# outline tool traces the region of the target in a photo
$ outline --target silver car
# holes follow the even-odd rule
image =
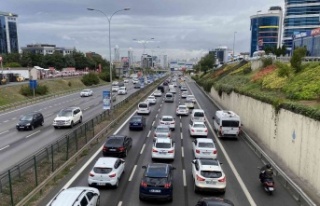
[[[93,91],[90,89],[85,89],[80,92],[80,97],[85,97],[92,96],[93,95]]]
[[[160,138],[171,138],[171,131],[169,127],[170,126],[164,125],[158,125],[154,131],[154,137],[155,139]]]

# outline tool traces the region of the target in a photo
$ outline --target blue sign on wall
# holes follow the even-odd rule
[[[106,110],[110,110],[111,103],[110,92],[108,89],[107,91],[103,91],[103,96],[102,94],[103,100],[103,109]]]
[[[31,89],[35,89],[37,86],[37,80],[29,80],[29,86]]]

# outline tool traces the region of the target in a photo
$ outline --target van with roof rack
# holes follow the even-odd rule
[[[219,110],[217,111],[216,112],[214,118],[213,116],[214,122],[214,129],[217,133],[218,137],[225,137],[238,138],[239,134],[241,130],[241,120],[239,116],[234,112],[232,111],[223,110]]]

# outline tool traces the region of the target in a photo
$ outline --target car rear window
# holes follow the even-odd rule
[[[219,171],[201,171],[201,175],[204,177],[209,178],[218,178],[222,176],[222,173]]]
[[[198,145],[198,147],[212,148],[214,148],[214,144],[212,143],[200,142]]]
[[[174,96],[171,94],[166,94],[166,97],[171,98]]]
[[[141,122],[141,118],[139,117],[134,117],[130,119],[132,120],[130,121],[135,122]]]
[[[149,106],[147,104],[143,103],[144,104],[139,104],[139,106],[137,107],[142,108],[147,108]]]
[[[156,143],[156,148],[171,148],[171,144],[169,143]]]
[[[149,186],[164,186],[167,182],[167,178],[159,177],[161,178],[153,177],[148,177],[147,176],[146,181]]]
[[[171,117],[164,117],[163,116],[162,121],[173,121],[173,118]]]
[[[239,127],[239,121],[235,121],[226,120],[222,121],[222,127]]]
[[[194,117],[204,117],[204,113],[202,112],[195,112],[194,115]]]
[[[187,107],[185,106],[179,106],[179,109],[185,110]]]
[[[156,127],[156,132],[169,132],[169,128],[167,127],[158,127],[157,129]]]
[[[203,124],[194,124],[193,127],[196,128],[205,128],[205,125]]]
[[[95,173],[100,174],[107,174],[111,172],[112,170],[112,168],[108,168],[94,167],[93,170]]]
[[[121,146],[123,142],[123,139],[108,139],[106,143],[106,145],[111,146]]]
[[[148,167],[146,172],[146,176],[149,177],[167,177],[167,168],[163,166],[150,166],[152,167]]]

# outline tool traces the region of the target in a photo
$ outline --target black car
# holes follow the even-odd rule
[[[145,118],[141,116],[136,115],[134,116],[130,119],[129,125],[129,129],[131,130],[135,129],[139,129],[143,130],[144,126],[145,128],[146,122]]]
[[[172,165],[168,164],[160,163],[151,163],[146,166],[142,166],[145,170],[140,184],[139,197],[140,200],[151,199],[160,199],[165,200],[172,201],[173,195],[173,170],[175,169]]]
[[[118,156],[122,156],[126,157],[129,149],[132,147],[132,138],[127,136],[121,135],[111,135],[113,136],[109,136],[106,141],[103,148],[103,156],[110,156],[114,155]]]
[[[163,94],[165,91],[165,90],[164,86],[161,86],[161,85],[156,88],[161,91]]]
[[[37,112],[33,112],[22,116],[21,117],[19,121],[16,126],[17,130],[32,130],[36,127],[38,126],[42,126],[44,123],[44,118],[42,114],[43,113]]]
[[[206,198],[203,198],[199,200],[195,206],[234,206],[234,204],[229,200],[217,197],[210,197]]]

